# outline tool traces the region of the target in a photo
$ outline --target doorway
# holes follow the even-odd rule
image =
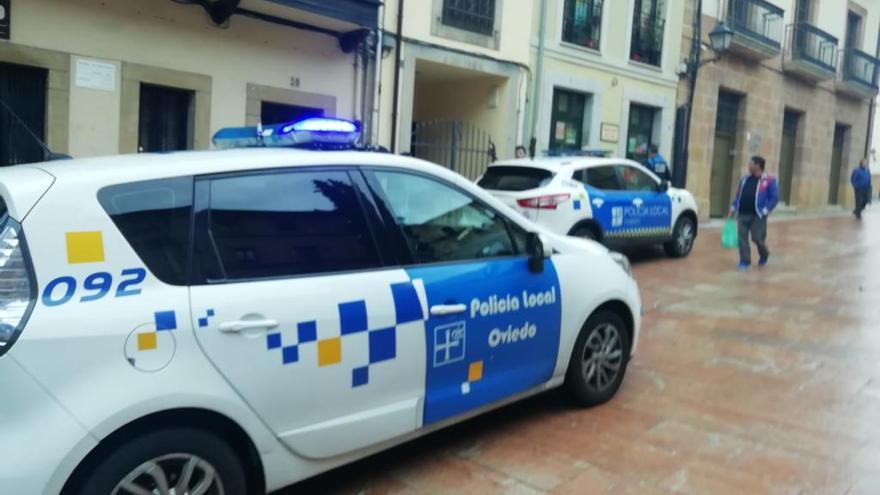
[[[140,93],[139,122],[139,152],[166,152],[187,150],[193,148],[193,132],[194,126],[193,105],[195,98],[195,91],[149,84],[141,84]]]
[[[43,149],[33,136],[45,142],[46,132],[47,90],[48,70],[39,68],[4,63],[0,63],[0,99],[16,114],[20,121],[5,109],[0,109],[0,166],[43,161],[46,157]]]
[[[779,179],[780,200],[785,204],[790,205],[791,201],[798,128],[801,115],[795,111],[786,110],[784,113],[780,160],[779,165]]]
[[[307,118],[320,117],[324,117],[324,110],[320,108],[316,108],[278,103],[274,102],[264,101],[261,104],[261,123],[265,126],[285,123],[300,120]]]
[[[658,144],[655,124],[660,113],[660,109],[648,106],[636,104],[631,104],[630,109],[627,135],[626,158],[643,162],[647,160],[647,155],[650,147]]]
[[[584,124],[587,94],[555,88],[553,96],[553,104],[551,118],[550,150],[580,150],[584,142]]]
[[[739,109],[741,98],[738,94],[720,90],[717,109],[713,158],[712,163],[710,185],[710,216],[715,217],[722,217],[727,214],[731,200],[734,163],[737,135]]]
[[[840,191],[842,171],[844,166],[844,153],[847,137],[849,130],[848,126],[838,124],[835,127],[833,139],[832,155],[829,182],[828,205],[836,205],[840,204]]]

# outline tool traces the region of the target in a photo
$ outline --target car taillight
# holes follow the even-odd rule
[[[20,224],[7,217],[0,233],[0,357],[11,347],[25,323],[35,300],[35,289],[30,262],[28,258]]]
[[[517,203],[520,207],[526,208],[543,209],[556,209],[558,205],[567,201],[570,199],[570,194],[558,194],[556,195],[549,195],[523,199],[518,200]]]

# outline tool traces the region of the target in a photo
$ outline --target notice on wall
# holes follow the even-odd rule
[[[115,64],[94,60],[81,58],[76,60],[76,75],[75,82],[77,87],[113,92],[116,88],[116,74],[117,72]]]
[[[11,0],[0,0],[0,39],[10,40],[11,23]]]
[[[619,140],[619,126],[615,124],[607,123],[602,123],[601,128],[600,136],[600,140],[604,142],[617,143]]]

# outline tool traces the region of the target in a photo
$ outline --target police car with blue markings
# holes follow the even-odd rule
[[[602,403],[615,396],[636,347],[641,323],[641,301],[626,258],[592,242],[556,235],[526,219],[466,179],[446,169],[413,158],[353,150],[359,130],[355,123],[312,119],[295,125],[221,131],[214,141],[221,151],[134,155],[15,166],[0,171],[0,450],[9,455],[0,465],[0,492],[17,494],[251,494],[274,490],[527,396],[560,386],[583,407]]]
[[[698,230],[698,211],[695,199],[688,191],[673,187],[640,164],[630,160],[590,156],[586,157],[562,156],[497,162],[491,165],[477,183],[493,195],[531,220],[558,234],[580,237],[598,241],[612,248],[651,244],[662,244],[667,254],[673,257],[685,257],[691,252]]]

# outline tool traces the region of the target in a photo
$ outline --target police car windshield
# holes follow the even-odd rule
[[[514,166],[495,166],[489,168],[485,174],[477,184],[484,189],[502,191],[525,191],[542,187],[549,183],[553,178],[554,174],[547,170],[537,168]]]

